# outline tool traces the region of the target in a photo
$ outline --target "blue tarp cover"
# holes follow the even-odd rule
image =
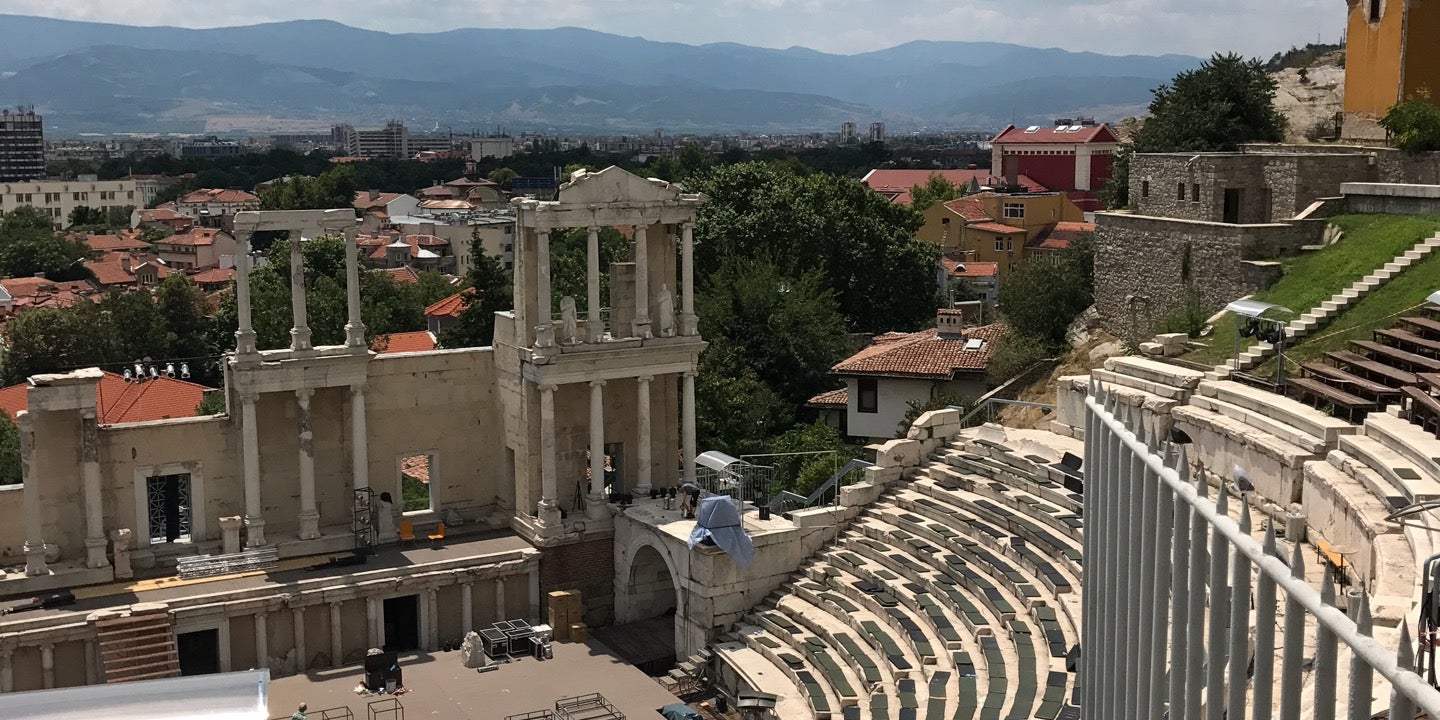
[[[701,499],[697,512],[696,524],[688,540],[688,546],[692,548],[709,536],[717,546],[728,553],[737,566],[744,568],[749,566],[753,558],[754,550],[752,541],[741,525],[740,515],[732,499],[724,495],[713,495]]]

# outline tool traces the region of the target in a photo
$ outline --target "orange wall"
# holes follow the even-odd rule
[[[1408,97],[1423,89],[1428,89],[1433,102],[1440,103],[1440,54],[1436,47],[1440,40],[1440,0],[1411,0],[1406,33],[1408,37],[1405,55],[1404,94]]]
[[[1347,31],[1346,76],[1344,96],[1344,111],[1350,113],[1364,113],[1376,116],[1382,115],[1399,100],[1401,44],[1405,0],[1384,0],[1381,21],[1373,24],[1368,21],[1370,0],[1347,0],[1350,8]]]

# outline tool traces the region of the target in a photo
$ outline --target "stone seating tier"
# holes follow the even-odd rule
[[[1261,392],[1251,387],[1232,381],[1212,381],[1201,383],[1198,388],[1198,394],[1238,406],[1258,415],[1291,427],[1300,432],[1320,440],[1328,446],[1333,446],[1340,435],[1355,433],[1354,426],[1342,420],[1337,419],[1297,401],[1270,393]]]
[[[1387,413],[1377,413],[1367,417],[1363,430],[1365,435],[1375,439],[1414,464],[1416,469],[1432,478],[1440,479],[1440,439],[1407,421]]]

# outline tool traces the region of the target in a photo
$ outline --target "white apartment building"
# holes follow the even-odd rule
[[[135,180],[119,180],[99,181],[90,175],[74,180],[46,180],[10,183],[0,183],[0,216],[26,205],[34,207],[49,215],[57,226],[66,224],[72,211],[81,206],[99,209],[130,206],[137,207],[143,203]]]

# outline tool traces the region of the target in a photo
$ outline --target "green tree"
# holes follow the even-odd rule
[[[409,286],[414,295],[415,304],[422,309],[454,293],[457,289],[445,275],[434,271],[421,271],[418,280]]]
[[[965,195],[965,189],[957,186],[952,182],[938,173],[932,173],[924,185],[915,185],[910,189],[911,207],[917,212],[923,212],[936,203],[945,203]]]
[[[513,298],[510,274],[503,269],[498,258],[486,255],[478,228],[472,235],[471,252],[473,266],[466,278],[467,289],[463,297],[464,304],[459,316],[454,323],[440,332],[438,339],[441,346],[448,348],[490,346],[493,341],[495,312],[513,309]]]
[[[907,401],[907,411],[898,425],[896,438],[904,438],[912,425],[922,414],[935,410],[941,410],[952,407],[968,408],[974,399],[946,393],[942,393],[925,400],[913,400]]]
[[[696,233],[696,269],[699,277],[714,273],[728,261],[764,260],[784,276],[794,278],[819,271],[822,284],[832,291],[846,325],[851,332],[882,332],[917,328],[932,320],[938,293],[935,268],[936,247],[913,239],[922,219],[912,208],[891,203],[855,180],[820,174],[803,175],[784,164],[747,162],[735,165],[716,165],[692,177],[686,186],[712,198],[698,213]]]
[[[817,422],[806,425],[798,425],[774,438],[769,445],[769,453],[794,454],[776,458],[772,493],[782,489],[807,495],[845,463],[858,456],[856,449],[846,444],[838,430],[822,422]]]
[[[225,393],[217,390],[204,393],[201,400],[197,405],[194,413],[198,416],[220,415],[227,412],[227,407]]]
[[[326,209],[351,207],[355,193],[360,186],[355,167],[352,163],[339,163],[315,177],[294,177],[277,180],[260,193],[261,207],[265,210]]]
[[[56,372],[71,368],[107,364],[111,359],[111,342],[98,304],[84,303],[70,308],[38,308],[16,315],[5,322],[5,330],[8,346],[0,361],[0,374],[5,385],[20,383],[31,375]]]
[[[1064,344],[1066,331],[1073,320],[1093,303],[1093,248],[1090,242],[1082,240],[1063,252],[1058,261],[1043,259],[1030,260],[1011,269],[1000,289],[999,304],[1007,325],[1023,336],[1030,338],[1049,351],[1057,349]]]
[[[1417,154],[1440,150],[1440,109],[1433,101],[1428,89],[1423,89],[1415,94],[1391,107],[1379,122],[1389,135],[1392,143],[1407,154]]]
[[[10,418],[8,413],[0,412],[0,485],[20,484],[23,480],[21,466],[20,438],[18,426]]]
[[[1274,104],[1276,83],[1259,59],[1247,60],[1237,54],[1217,54],[1197,68],[1180,73],[1171,82],[1156,89],[1145,124],[1131,137],[1131,143],[1117,154],[1103,197],[1112,209],[1129,205],[1129,153],[1232,151],[1244,143],[1282,141],[1288,122]]]
[[[110,362],[127,362],[137,360],[163,361],[169,354],[169,336],[167,328],[154,300],[149,293],[116,291],[109,294],[100,302],[100,321],[97,331],[109,343],[103,359]]]
[[[519,176],[516,171],[508,167],[500,167],[492,171],[487,175],[487,179],[507,189],[509,188],[510,181]]]
[[[80,263],[85,258],[85,248],[80,244],[69,240],[55,232],[49,216],[32,207],[23,206],[13,210],[0,219],[0,276],[9,277],[30,276],[42,274],[53,280],[83,279],[89,275]]]

